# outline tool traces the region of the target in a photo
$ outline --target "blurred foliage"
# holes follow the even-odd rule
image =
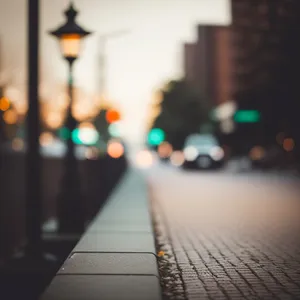
[[[108,142],[109,138],[110,140],[110,135],[108,130],[109,124],[106,119],[106,117],[107,109],[102,109],[99,114],[98,114],[94,120],[94,124],[101,137],[104,142]]]
[[[207,121],[208,117],[208,110],[205,104],[205,99],[194,90],[183,80],[174,81],[169,82],[162,92],[163,93],[163,97],[161,105],[161,112],[154,122],[152,128],[160,128],[165,131],[167,141],[171,143],[175,149],[181,149],[185,139],[189,134],[199,132],[201,125]]]

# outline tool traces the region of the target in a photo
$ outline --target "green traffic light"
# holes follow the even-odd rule
[[[66,141],[67,140],[71,138],[74,144],[81,145],[93,145],[97,143],[99,139],[99,133],[95,130],[88,128],[78,128],[74,129],[71,134],[69,129],[65,127],[64,127],[59,130],[58,134],[61,139]]]
[[[82,142],[80,138],[80,130],[81,129],[77,128],[73,130],[72,135],[72,140],[75,144],[79,145],[83,143]]]
[[[155,128],[151,130],[148,135],[148,143],[151,145],[156,146],[160,144],[164,141],[165,137],[165,133],[162,129],[158,128]]]
[[[58,133],[59,137],[63,140],[68,140],[70,137],[70,130],[68,128],[64,127],[62,128],[60,128]]]
[[[255,123],[260,121],[261,115],[260,117],[260,112],[256,110],[239,110],[235,113],[234,117],[234,121],[238,123]]]

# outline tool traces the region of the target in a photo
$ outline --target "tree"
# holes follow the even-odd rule
[[[183,80],[173,81],[169,82],[163,92],[163,100],[161,104],[162,109],[161,113],[154,122],[152,128],[161,128],[166,133],[166,140],[172,144],[174,148],[181,149],[185,139],[189,134],[199,132],[201,125],[208,120],[208,109],[205,105],[204,99],[198,94]]]

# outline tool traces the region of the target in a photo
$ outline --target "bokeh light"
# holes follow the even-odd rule
[[[22,99],[22,95],[23,93],[18,88],[11,86],[10,86],[5,89],[5,97],[6,97],[11,100],[11,102],[15,104],[16,103],[21,101]]]
[[[21,115],[25,115],[27,113],[28,109],[28,105],[27,101],[17,101],[19,102],[14,102],[14,107],[20,116]]]
[[[15,151],[20,151],[24,149],[24,143],[23,139],[19,138],[14,138],[12,141],[12,149]]]
[[[158,155],[162,158],[167,158],[171,156],[173,150],[172,145],[168,142],[165,142],[161,143],[158,147]]]
[[[70,131],[67,127],[63,127],[59,129],[58,134],[59,138],[63,140],[68,140],[70,137],[71,136]]]
[[[55,100],[56,108],[61,109],[66,109],[68,106],[70,101],[69,97],[66,93],[62,93],[58,95],[56,101]]]
[[[289,152],[293,151],[293,150],[295,146],[294,140],[291,138],[287,138],[285,139],[284,139],[283,143],[283,147],[285,151]]]
[[[121,143],[121,142],[112,140],[108,143],[107,150],[107,154],[111,157],[116,159],[122,157],[124,153],[124,147]]]
[[[152,154],[149,150],[143,150],[139,151],[136,157],[136,163],[138,167],[143,168],[147,168],[151,167],[154,163],[154,158]]]
[[[97,160],[100,154],[100,152],[98,148],[94,147],[90,147],[86,149],[85,154],[85,158],[89,160]]]
[[[39,141],[41,146],[47,146],[51,145],[54,141],[54,135],[50,132],[43,132],[40,136]]]
[[[8,110],[4,112],[3,117],[4,120],[6,124],[12,125],[17,123],[18,119],[18,117],[17,113],[13,110]]]
[[[121,117],[119,112],[116,110],[111,109],[113,110],[108,110],[106,114],[106,119],[108,123],[111,123],[119,121]]]
[[[96,117],[99,111],[99,107],[98,109],[96,105],[92,100],[91,97],[84,94],[78,91],[77,90],[77,94],[75,97],[75,101],[72,107],[72,111],[74,118],[80,122]]]
[[[158,128],[151,129],[148,135],[148,142],[150,145],[157,146],[163,142],[165,138],[165,133],[162,129]]]
[[[172,165],[178,167],[182,165],[183,165],[184,161],[185,161],[185,157],[182,151],[177,151],[179,150],[175,151],[174,151],[170,157],[170,161]]]
[[[63,119],[61,115],[55,112],[50,112],[47,116],[45,120],[48,127],[52,129],[56,129],[60,127],[62,125],[63,121]]]
[[[84,122],[80,123],[78,127],[81,128],[79,129],[86,128],[95,129],[95,127],[93,123],[89,122]]]
[[[253,160],[258,160],[262,159],[265,155],[265,149],[263,147],[259,146],[256,146],[252,148],[249,154],[250,158]]]
[[[82,144],[82,142],[79,136],[79,130],[81,129],[77,128],[76,129],[75,128],[73,132],[72,130],[71,136],[73,143],[78,145]]]
[[[77,105],[74,105],[72,109],[72,113],[74,117],[77,121],[82,121],[88,117],[88,112],[85,106],[80,104],[75,104]]]
[[[234,132],[235,128],[235,124],[232,120],[228,119],[226,120],[221,121],[220,126],[221,131],[226,134],[230,134],[230,133]]]
[[[186,160],[190,161],[194,161],[197,157],[199,154],[198,149],[196,147],[192,146],[189,146],[184,149],[184,155]]]
[[[80,142],[81,143],[85,145],[92,145],[96,144],[100,137],[98,131],[93,128],[79,128],[78,131],[78,138]],[[74,135],[76,131],[75,129],[74,133]]]
[[[120,137],[121,135],[120,128],[120,124],[119,122],[115,122],[111,124],[110,124],[108,128],[108,130],[109,134],[113,137]]]
[[[5,111],[7,111],[10,107],[10,101],[7,99],[9,98],[3,97],[0,99],[0,110]]]
[[[233,116],[236,111],[237,107],[236,103],[232,101],[230,101],[222,104],[214,110],[214,115],[216,116],[217,120],[221,120],[223,121],[227,120]]]

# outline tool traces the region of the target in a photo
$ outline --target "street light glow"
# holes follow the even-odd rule
[[[13,110],[9,110],[5,111],[5,112],[3,116],[3,118],[6,124],[13,125],[11,124],[16,124],[18,119],[17,113]]]
[[[0,100],[0,110],[5,111],[7,111],[10,107],[10,102],[6,97],[2,97]]]
[[[80,35],[76,34],[64,34],[66,35],[62,35],[60,42],[61,42],[61,49],[64,57],[74,57],[74,58],[78,57],[80,50],[80,39],[81,39]]]

